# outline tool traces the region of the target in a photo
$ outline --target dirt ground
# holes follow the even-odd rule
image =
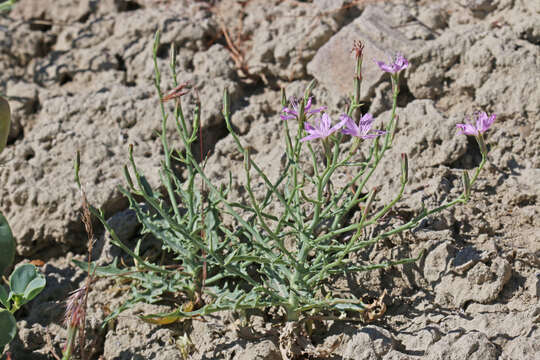
[[[40,260],[48,283],[43,293],[17,313],[19,333],[9,348],[13,359],[53,359],[52,351],[59,352],[67,336],[62,320],[66,297],[83,283],[86,275],[72,264],[72,259],[84,259],[88,242],[81,219],[81,197],[73,179],[73,159],[77,148],[81,151],[82,177],[90,203],[103,209],[125,243],[134,245],[140,228],[116,186],[123,184],[122,167],[127,161],[127,144],[134,144],[136,161],[153,185],[159,182],[161,119],[153,82],[152,46],[155,30],[160,30],[159,66],[166,72],[171,44],[177,49],[180,80],[193,82],[203,103],[204,146],[212,153],[206,169],[217,182],[231,169],[235,189],[243,182],[243,163],[221,117],[222,90],[230,91],[234,126],[254,151],[253,157],[271,176],[278,173],[281,153],[280,87],[290,95],[300,95],[311,79],[319,81],[314,93],[317,105],[326,105],[334,117],[342,111],[351,92],[354,60],[351,51],[353,39],[366,44],[361,98],[379,122],[388,118],[391,103],[389,79],[372,62],[401,51],[410,61],[398,100],[399,128],[395,143],[372,181],[382,186],[378,200],[382,204],[394,195],[399,181],[399,153],[409,154],[411,182],[392,215],[398,221],[412,217],[422,204],[438,205],[461,194],[460,173],[479,164],[480,152],[474,140],[456,134],[456,125],[478,110],[498,115],[487,135],[489,162],[474,187],[470,202],[430,218],[415,230],[383,241],[359,256],[374,263],[427,252],[420,262],[336,279],[336,286],[346,293],[377,297],[387,290],[385,316],[370,324],[338,320],[321,323],[297,358],[312,359],[540,359],[540,87],[540,2],[529,0],[394,0],[390,1],[296,0],[195,1],[177,0],[20,0],[11,12],[0,15],[0,91],[8,96],[14,116],[8,146],[0,158],[0,205],[17,239],[17,262]],[[278,337],[287,330],[273,311],[244,328],[236,313],[219,313],[205,318],[162,326],[142,322],[136,315],[172,309],[164,305],[140,305],[123,313],[104,329],[99,328],[106,315],[124,301],[129,287],[113,279],[99,279],[89,295],[87,338],[92,359],[261,359],[282,359]],[[98,224],[95,258],[105,265],[117,253]],[[192,92],[184,98],[186,113],[194,107]],[[180,144],[171,130],[172,145]],[[247,196],[236,190],[238,199]]]

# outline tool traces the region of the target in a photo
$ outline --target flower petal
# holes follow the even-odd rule
[[[358,126],[356,124],[353,120],[352,118],[345,114],[341,114],[340,117],[341,121],[345,120],[344,124],[344,128],[341,131],[343,134],[353,136],[358,136],[359,130]]]
[[[307,113],[309,110],[312,104],[312,97],[309,97],[306,104],[304,108],[304,111]]]
[[[456,127],[461,130],[457,133],[459,134],[474,135],[478,135],[478,131],[477,130],[473,125],[469,124],[457,124]]]
[[[381,61],[375,61],[380,68],[382,70],[389,73],[394,74],[401,71],[406,68],[408,67],[409,63],[407,59],[401,54],[397,54],[396,58],[393,60],[388,64],[385,63]]]
[[[311,124],[307,122],[304,122],[304,129],[309,132],[312,131],[314,131],[316,128]]]
[[[329,135],[344,127],[347,122],[350,119],[345,118],[341,118],[340,122],[339,122],[335,125],[329,130]],[[351,120],[352,122],[352,119]]]
[[[375,61],[381,70],[385,72],[393,73],[393,69],[392,66],[388,65],[385,63],[381,61]]]
[[[328,114],[327,113],[323,113],[320,119],[320,125],[319,129],[322,131],[327,131],[330,129],[331,125],[331,120]]]
[[[398,72],[408,67],[409,63],[407,59],[401,54],[398,53],[394,62],[394,66],[395,72]]]
[[[303,142],[312,140],[323,137],[318,133],[313,133],[299,140],[302,142]]]
[[[479,132],[483,133],[488,130],[493,123],[495,119],[496,115],[492,114],[489,118],[485,112],[482,112],[478,114],[478,115],[476,127]]]
[[[291,120],[296,119],[296,117],[292,115],[287,115],[283,114],[279,116],[282,118],[280,119],[285,120]]]
[[[311,115],[313,114],[322,112],[326,110],[327,108],[326,106],[322,106],[322,107],[315,109],[307,111],[304,113]]]

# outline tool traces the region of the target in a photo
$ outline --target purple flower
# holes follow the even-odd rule
[[[458,134],[463,134],[477,136],[483,133],[488,130],[493,123],[496,117],[496,114],[492,114],[489,118],[486,112],[477,112],[474,114],[476,121],[476,125],[471,124],[471,119],[467,117],[467,123],[463,124],[457,124],[456,126],[459,130]]]
[[[382,135],[386,133],[386,131],[376,130],[372,133],[370,133],[372,125],[374,120],[372,114],[366,113],[360,120],[358,126],[354,121],[354,120],[345,114],[341,114],[340,119],[345,122],[344,127],[345,128],[341,130],[343,134],[349,135],[357,137],[364,139],[370,139]]]
[[[297,119],[299,115],[300,105],[298,98],[292,97],[289,99],[290,107],[284,107],[282,111],[281,120],[288,120]],[[306,118],[316,113],[326,110],[326,107],[322,107],[315,109],[311,110],[312,100],[310,96],[305,104],[304,111]]]
[[[387,64],[381,61],[375,61],[382,71],[389,72],[389,73],[394,74],[399,72],[404,69],[408,67],[409,63],[407,59],[402,55],[398,53],[393,63]]]
[[[317,119],[317,123],[315,127],[307,122],[304,123],[305,129],[309,135],[305,137],[300,140],[302,142],[319,138],[326,138],[344,126],[346,119],[342,119],[339,123],[331,127],[331,120],[327,113],[323,113],[321,117]]]

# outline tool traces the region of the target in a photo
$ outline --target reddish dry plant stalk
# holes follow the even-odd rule
[[[94,273],[91,269],[91,260],[94,241],[94,237],[93,228],[91,220],[91,214],[84,190],[81,187],[82,207],[82,218],[88,238],[88,266],[86,282],[82,287],[72,292],[66,303],[66,309],[64,322],[71,336],[76,337],[77,331],[79,335],[78,337],[79,341],[80,353],[81,359],[85,359],[85,329],[87,303],[89,291],[94,278]],[[64,352],[69,351],[70,354],[75,346],[74,339],[68,338]],[[70,349],[66,349],[69,345]]]
[[[266,77],[262,73],[256,75],[251,73],[245,59],[245,55],[243,51],[235,43],[232,39],[226,27],[222,20],[219,23],[227,45],[227,48],[231,54],[233,60],[238,71],[240,71],[246,78],[254,80],[262,79],[264,83],[267,83]],[[241,42],[241,39],[238,41]]]
[[[94,236],[92,224],[91,219],[91,214],[88,203],[86,195],[83,189],[81,188],[82,201],[83,213],[83,218],[82,218],[88,238],[88,260],[88,270],[86,282],[82,289],[84,289],[84,295],[82,301],[82,308],[83,310],[81,315],[80,330],[79,334],[81,356],[84,360],[85,327],[86,312],[88,296],[90,288],[94,278],[94,274],[91,270],[91,263],[94,240]]]
[[[165,102],[173,99],[177,99],[188,93],[191,89],[191,84],[188,82],[184,82],[186,83],[182,83],[169,92],[169,93],[161,98],[161,102]]]

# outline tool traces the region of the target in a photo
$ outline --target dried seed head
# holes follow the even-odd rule
[[[363,55],[364,46],[366,46],[359,40],[354,40],[353,45],[352,51],[355,55],[355,58],[358,59],[362,57]]]
[[[66,310],[65,315],[64,322],[67,327],[78,327],[82,325],[80,323],[83,317],[84,307],[84,299],[86,291],[86,284],[78,289],[72,292],[68,299],[66,303]]]

